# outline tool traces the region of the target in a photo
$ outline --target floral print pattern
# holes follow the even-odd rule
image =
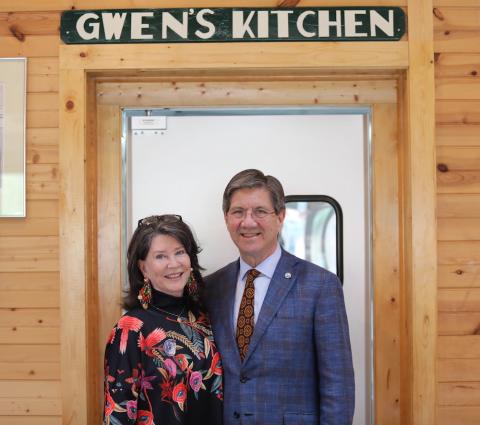
[[[135,424],[156,425],[165,424],[189,424],[198,423],[191,419],[199,414],[204,417],[199,423],[220,422],[223,394],[221,360],[214,341],[209,321],[204,313],[195,314],[189,311],[187,317],[178,319],[155,311],[138,309],[128,313],[121,318],[111,332],[107,343],[105,359],[105,396],[104,425]],[[209,422],[203,422],[206,414],[211,416]],[[187,415],[187,410],[197,412]]]

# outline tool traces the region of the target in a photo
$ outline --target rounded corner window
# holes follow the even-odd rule
[[[343,226],[342,211],[340,205],[334,198],[324,195],[291,195],[286,197],[286,215],[280,237],[280,244],[287,251],[298,257],[318,265],[336,274],[343,284]]]

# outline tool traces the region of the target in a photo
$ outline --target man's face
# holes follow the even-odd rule
[[[277,245],[277,237],[281,229],[285,216],[285,209],[278,214],[275,213],[269,192],[263,188],[254,188],[252,189],[240,189],[235,191],[232,196],[230,207],[225,216],[225,220],[228,230],[233,241],[239,250],[241,256],[250,266],[254,267],[260,263],[274,252]]]

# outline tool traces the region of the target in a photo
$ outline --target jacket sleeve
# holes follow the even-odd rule
[[[142,372],[140,347],[138,347],[139,331],[126,328],[121,329],[117,325],[111,332],[105,351],[105,388],[104,425],[112,425],[135,424],[137,419],[137,402],[141,386],[141,380]]]
[[[353,366],[348,326],[342,288],[338,279],[335,275],[328,273],[326,279],[322,284],[322,290],[316,304],[315,317],[315,341],[317,358],[319,386],[319,397],[320,425],[351,425],[353,420],[355,397],[355,390]]]

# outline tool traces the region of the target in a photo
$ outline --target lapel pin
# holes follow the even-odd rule
[[[284,276],[286,279],[290,279],[292,276],[290,272],[286,272]]]

